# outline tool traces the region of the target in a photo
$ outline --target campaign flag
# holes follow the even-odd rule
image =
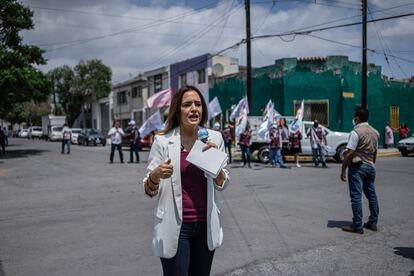
[[[299,128],[301,127],[304,115],[304,100],[302,100],[300,107],[296,112],[295,121],[291,124],[290,129],[291,132],[295,132],[301,129]]]
[[[140,136],[143,137],[147,136],[147,135],[153,131],[155,131],[160,130],[164,128],[164,124],[161,119],[161,115],[159,110],[156,111],[156,112],[147,119],[139,129]]]
[[[148,97],[147,104],[150,109],[151,108],[160,108],[166,106],[170,106],[170,105],[172,98],[172,91],[169,87],[169,89],[164,90],[156,93],[149,98]]]
[[[219,102],[217,97],[215,97],[209,104],[208,109],[209,121],[212,117],[213,118],[222,113],[222,110]]]
[[[269,110],[273,109],[274,107],[273,101],[271,100],[269,100],[263,112],[263,116],[266,116]]]
[[[232,112],[230,116],[230,120],[233,121],[237,118],[240,117],[241,113],[245,111],[246,109],[246,117],[249,112],[248,102],[247,101],[247,97],[245,97],[241,99],[235,108]]]
[[[270,127],[274,124],[274,120],[282,115],[277,111],[276,111],[274,107],[274,103],[270,100],[266,106],[266,110],[265,108],[264,113],[263,121],[259,128],[258,132],[258,136],[262,139],[267,139],[268,137]]]
[[[247,126],[248,120],[247,115],[248,111],[246,106],[241,112],[239,117],[236,123],[236,127],[235,132],[237,139],[239,139],[240,135],[244,132]]]

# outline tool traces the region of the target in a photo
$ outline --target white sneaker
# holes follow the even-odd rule
[[[298,162],[296,165],[297,168],[300,168],[301,166]]]

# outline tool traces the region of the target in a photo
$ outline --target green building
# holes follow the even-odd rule
[[[253,69],[253,84],[252,101],[250,108],[250,115],[261,115],[261,111],[270,98],[274,101],[276,110],[286,116],[294,115],[297,107],[303,99],[305,103],[305,111],[304,116],[305,120],[317,119],[332,130],[343,131],[350,131],[352,127],[352,119],[355,106],[361,103],[361,63],[351,61],[345,56],[329,56],[325,58],[287,58],[276,60],[274,65]],[[373,64],[368,64],[368,108],[370,112],[370,123],[382,134],[387,121],[396,129],[401,123],[405,123],[414,130],[414,79],[401,81],[393,80],[381,74],[381,67]],[[236,104],[245,94],[245,71],[237,74],[215,79],[209,92],[210,100],[217,96],[223,110],[228,114],[232,105]],[[394,138],[399,139],[399,134]]]

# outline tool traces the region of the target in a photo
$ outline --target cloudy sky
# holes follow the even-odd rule
[[[139,73],[205,53],[214,53],[240,41],[245,35],[245,19],[244,0],[184,0],[180,1],[154,0],[21,0],[23,4],[30,7],[34,12],[35,29],[22,34],[26,43],[37,45],[46,50],[45,56],[48,60],[48,64],[40,68],[45,71],[66,64],[73,66],[80,60],[98,58],[113,69],[113,83],[125,80]],[[252,35],[280,34],[287,31],[312,29],[312,26],[323,27],[360,21],[360,0],[251,0]],[[305,57],[335,55],[348,55],[351,60],[361,61],[361,26],[357,26],[312,33],[313,36],[303,35],[257,39],[252,42],[252,59],[254,67],[272,64],[275,59],[287,57]],[[406,78],[414,75],[414,16],[368,24],[368,47],[377,51],[368,53],[368,62],[383,66],[383,74],[398,78]],[[414,0],[368,0],[369,6],[368,19],[386,17],[414,12]],[[241,64],[245,64],[245,45],[226,51],[225,55],[239,58]]]

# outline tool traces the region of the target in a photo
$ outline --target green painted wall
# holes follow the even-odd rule
[[[361,103],[361,75],[359,63],[349,61],[347,57],[341,56],[332,56],[325,59],[307,60],[299,60],[292,58],[277,60],[274,65],[253,69],[253,91],[251,107],[251,115],[261,115],[261,110],[271,98],[275,102],[276,109],[282,114],[288,116],[293,115],[294,107],[294,101],[309,100],[329,100],[329,129],[349,132],[352,128],[352,118],[355,106]],[[369,64],[368,89],[368,105],[370,113],[370,123],[383,135],[383,129],[386,122],[390,121],[390,105],[399,106],[400,116],[400,123],[405,123],[414,131],[414,84],[396,82],[383,79],[381,73],[381,67]],[[245,74],[239,74],[235,76],[215,80],[214,86],[210,90],[210,98],[218,97],[223,110],[230,109],[231,105],[236,104],[245,94]],[[341,98],[342,92],[354,92],[354,98]],[[395,137],[398,141],[398,133]]]

